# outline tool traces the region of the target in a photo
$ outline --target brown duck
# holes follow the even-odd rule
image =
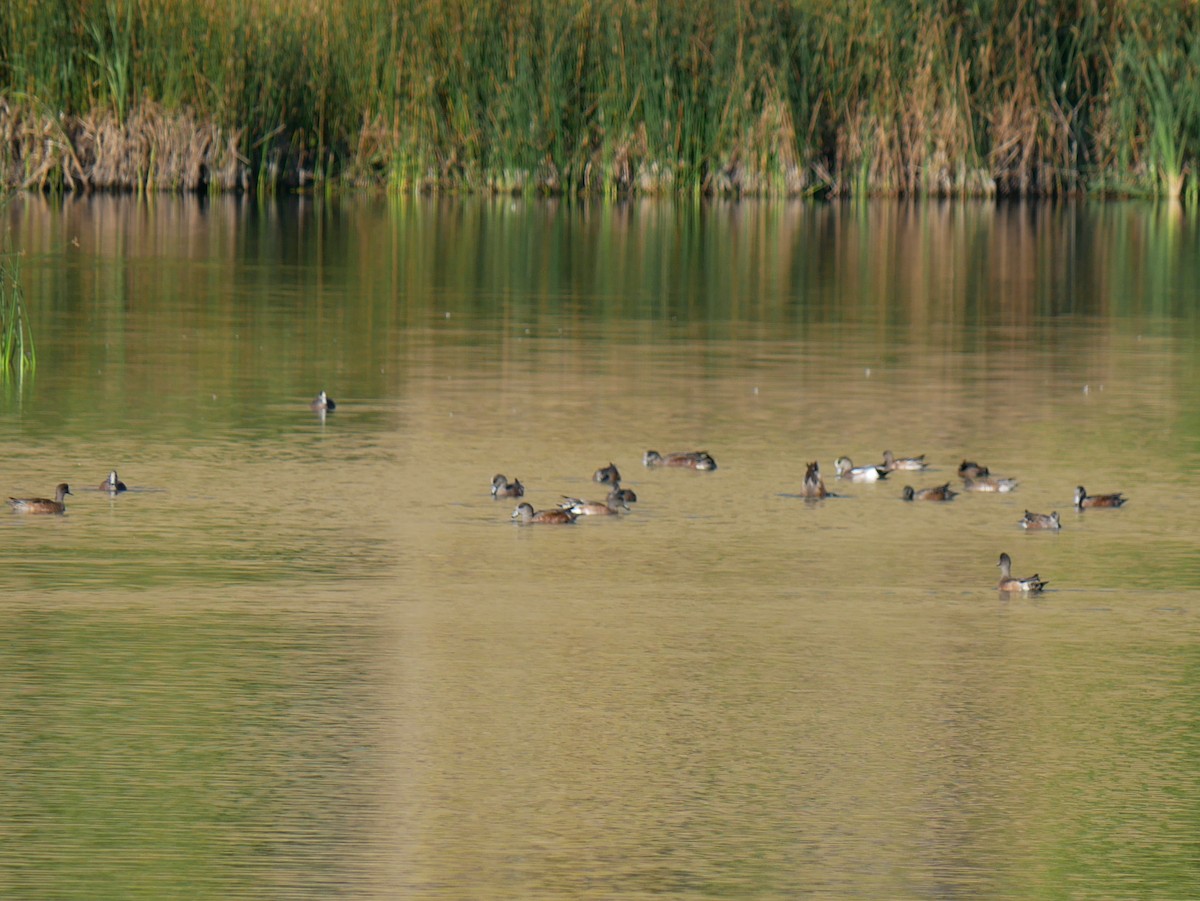
[[[647,450],[644,455],[643,462],[645,466],[650,467],[662,466],[691,468],[697,470],[715,470],[717,465],[713,457],[707,451],[679,452],[669,453],[664,455],[654,450]]]
[[[512,518],[524,523],[570,524],[575,522],[576,514],[564,509],[549,509],[536,512],[529,502],[523,502],[513,511]]]
[[[954,498],[959,493],[950,489],[948,483],[939,486],[915,490],[910,486],[905,486],[903,492],[903,499],[907,501],[919,500],[938,501],[948,501]]]
[[[997,564],[1001,571],[1001,577],[997,586],[1000,591],[1009,592],[1037,593],[1041,591],[1047,583],[1036,574],[1030,577],[1022,578],[1016,578],[1011,575],[1011,559],[1007,553],[1002,553]]]
[[[1083,486],[1077,486],[1075,494],[1075,506],[1079,509],[1098,507],[1120,507],[1129,500],[1121,492],[1108,494],[1088,495]]]
[[[25,513],[48,514],[62,514],[65,510],[64,496],[72,493],[67,483],[60,483],[56,489],[55,500],[44,498],[30,498],[26,499],[10,498],[9,503],[15,511]]]

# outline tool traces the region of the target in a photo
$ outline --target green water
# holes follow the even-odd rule
[[[326,205],[102,199],[53,203],[24,197],[9,211],[40,356],[35,380],[5,388],[0,427],[7,495],[46,495],[62,480],[73,485],[65,516],[0,516],[0,808],[6,811],[0,894],[16,898],[230,898],[1195,897],[1200,891],[1196,716],[1200,530],[1197,217],[1167,205],[580,206],[504,201]],[[559,527],[517,525],[488,489],[496,471],[522,480],[535,507],[605,493],[590,475],[612,460],[639,497],[631,513]],[[951,482],[963,457],[1020,480],[1013,494],[963,494],[947,505],[903,503],[901,489]],[[879,462],[883,450],[925,455],[932,469],[865,485],[837,481],[832,461]],[[1040,598],[1003,597],[995,590],[999,552],[1051,582]],[[709,450],[720,466],[711,474],[642,467],[644,450]],[[1122,510],[1073,510],[1075,485],[1131,498]],[[812,459],[837,497],[809,503],[796,496]],[[1061,513],[1061,533],[1026,533],[1015,525],[1026,509]],[[132,489],[114,498],[96,489],[112,467]],[[324,388],[339,406],[322,418],[307,403]]]

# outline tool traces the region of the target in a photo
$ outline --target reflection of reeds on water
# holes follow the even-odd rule
[[[0,127],[6,181],[40,188],[221,189],[346,183],[387,189],[614,194],[625,193],[991,195],[1102,190],[1176,195],[1188,189],[1185,175],[1200,140],[1200,32],[1186,4],[1033,4],[892,0],[837,4],[789,4],[759,0],[738,4],[646,0],[388,3],[383,0],[274,0],[231,5],[202,0],[72,2],[17,0],[0,11]]]

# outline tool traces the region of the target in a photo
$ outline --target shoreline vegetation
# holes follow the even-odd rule
[[[1067,0],[479,0],[11,0],[0,7],[0,182],[17,189],[56,192],[370,191],[573,195],[858,196],[1138,196],[1197,199],[1200,143],[1200,8],[1190,0]]]
[[[0,240],[0,385],[8,385],[14,378],[20,384],[27,374],[31,376],[36,372],[36,352],[28,319],[19,267],[20,257],[12,248],[11,236],[6,232]],[[5,213],[12,196],[8,191],[0,193],[0,213]]]

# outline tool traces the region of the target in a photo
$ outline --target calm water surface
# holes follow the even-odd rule
[[[21,199],[7,211],[40,354],[36,378],[2,389],[3,493],[44,496],[65,479],[75,491],[65,517],[0,516],[0,810],[0,895],[13,898],[1194,898],[1200,895],[1200,490],[1200,220],[1168,206],[876,205],[576,206],[519,202],[314,205]],[[631,514],[563,527],[517,526],[488,489],[494,472],[520,478],[539,509],[567,495],[603,497],[590,474],[612,460],[640,497]],[[903,503],[901,489],[952,482],[964,456],[1020,481],[1012,495],[963,495],[947,505]],[[864,486],[836,481],[832,461],[879,462],[883,450],[926,455],[932,469]],[[1042,597],[1005,599],[994,590],[999,552],[1051,582]],[[644,450],[708,449],[721,467],[713,474],[643,468]],[[1122,510],[1073,510],[1077,485],[1132,498]],[[812,459],[837,497],[810,503],[795,496]],[[1015,525],[1026,509],[1062,515],[1061,533],[1026,533]],[[114,466],[132,489],[114,499],[95,489]],[[339,406],[322,420],[306,405],[324,387]]]

